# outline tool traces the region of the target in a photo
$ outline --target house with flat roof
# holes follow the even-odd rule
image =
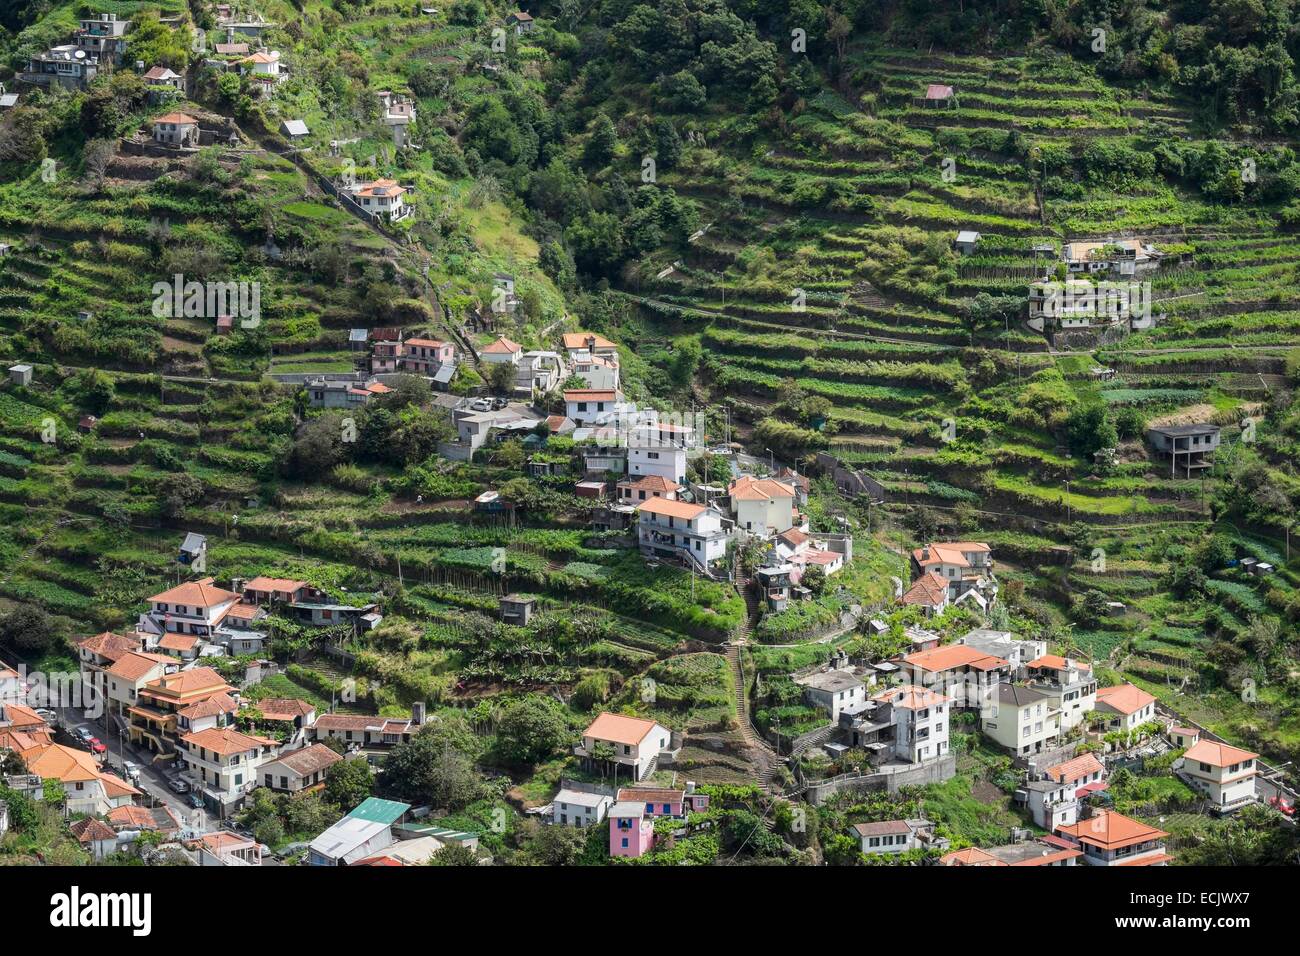
[[[840,714],[846,707],[856,707],[866,699],[866,684],[850,672],[845,670],[827,670],[795,677],[794,683],[803,688],[805,701],[826,711],[836,723]]]
[[[1061,713],[1062,730],[1068,730],[1079,725],[1096,706],[1097,682],[1090,664],[1079,660],[1052,655],[1042,654],[1023,664],[1022,671],[1030,686],[1048,695]]]
[[[1169,458],[1171,478],[1181,472],[1183,477],[1190,478],[1212,467],[1212,456],[1220,443],[1220,427],[1211,424],[1156,425],[1147,430],[1148,440],[1158,456]]]

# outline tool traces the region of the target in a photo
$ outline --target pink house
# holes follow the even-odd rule
[[[610,852],[613,857],[627,856],[640,858],[654,846],[654,821],[661,818],[685,818],[688,813],[706,810],[710,799],[707,795],[696,791],[693,783],[688,782],[685,790],[663,787],[632,787],[619,789],[616,803],[608,814],[610,825]]]
[[[401,350],[396,358],[399,369],[416,373],[432,375],[443,365],[453,362],[455,357],[455,349],[452,343],[439,340],[420,338],[411,338],[402,343]]]
[[[644,802],[619,800],[610,810],[608,816],[610,831],[610,857],[623,857],[640,858],[653,847],[655,835],[653,819],[646,815],[646,806]]]

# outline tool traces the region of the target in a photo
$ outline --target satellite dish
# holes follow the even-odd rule
[[[79,49],[74,52],[74,57],[79,60],[85,58],[86,54],[84,50]]]

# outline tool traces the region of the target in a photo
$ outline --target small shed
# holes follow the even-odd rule
[[[93,320],[94,316],[93,312],[86,310],[79,310],[76,315],[77,316],[77,320],[84,323]]]
[[[233,317],[229,315],[222,315],[217,317],[216,322],[216,335],[229,335],[233,329]]]
[[[83,433],[88,433],[92,432],[97,422],[96,416],[92,415],[87,415],[80,418],[77,426],[79,431]]]
[[[955,248],[961,255],[968,256],[974,253],[977,244],[981,237],[979,232],[970,230],[958,231],[954,244]]]
[[[187,534],[180,547],[177,560],[181,564],[201,570],[206,557],[207,541],[204,535],[191,532]]]
[[[353,350],[361,350],[366,347],[368,340],[368,330],[364,328],[355,328],[349,330],[349,347]]]
[[[575,483],[575,494],[579,497],[593,499],[602,499],[606,497],[607,491],[607,487],[606,482],[595,480],[586,480]]]
[[[0,242],[0,258],[4,258],[10,255],[12,251],[12,244]]]
[[[31,384],[33,375],[33,366],[26,364],[18,364],[9,368],[9,376],[12,383],[19,386],[27,386]]]
[[[18,95],[16,94],[4,93],[6,94],[0,94],[0,109],[10,109],[17,105],[18,99]]]
[[[955,94],[954,89],[951,85],[937,84],[928,84],[925,96],[925,100],[928,105],[932,104],[937,105],[949,105],[954,98]]]
[[[281,134],[294,141],[301,140],[309,135],[309,131],[307,126],[303,120],[283,120],[280,129]]]
[[[518,626],[527,626],[536,607],[536,598],[514,593],[503,596],[499,600],[500,618],[503,623]]]

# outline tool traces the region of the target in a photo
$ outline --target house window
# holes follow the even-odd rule
[[[629,847],[629,841],[627,837],[621,839],[621,847],[625,849]]]

